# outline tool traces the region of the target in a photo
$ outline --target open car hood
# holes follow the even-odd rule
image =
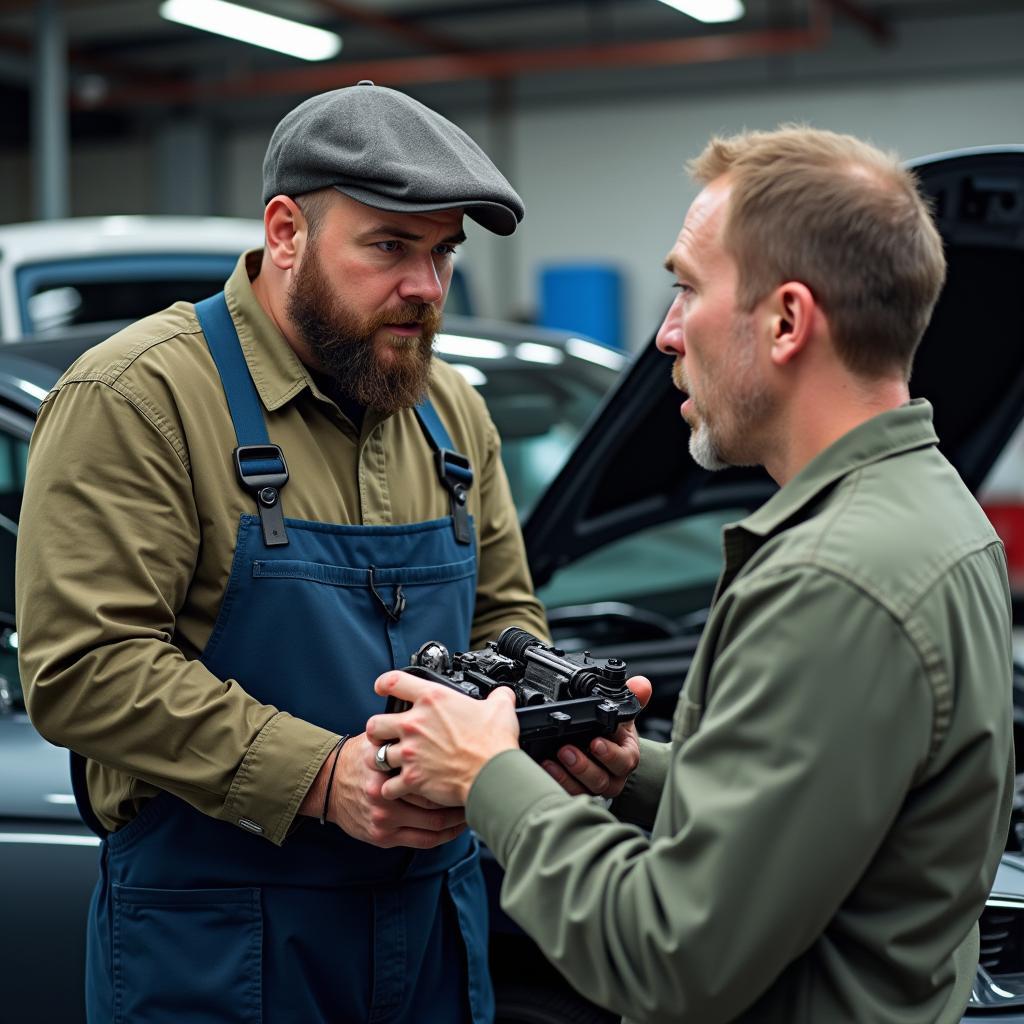
[[[941,448],[973,491],[979,487],[1024,413],[1024,146],[962,150],[910,162],[933,200],[949,263],[947,281],[915,361],[910,394],[931,401]],[[694,464],[688,452],[689,429],[678,412],[682,398],[671,382],[669,358],[658,352],[652,339],[612,390],[582,434],[569,460],[535,506],[523,530],[535,584],[541,586],[558,568],[626,534],[684,516],[720,509],[757,508],[776,488],[763,469],[731,469],[711,474]]]

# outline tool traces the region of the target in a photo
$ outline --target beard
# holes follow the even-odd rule
[[[433,340],[440,326],[441,314],[437,308],[427,303],[409,303],[365,317],[359,317],[344,306],[326,278],[315,247],[309,247],[297,272],[287,299],[287,316],[299,336],[342,394],[361,405],[387,415],[417,405],[426,395],[430,380]],[[378,346],[375,337],[384,326],[394,324],[420,324],[422,333],[417,337],[391,335]]]
[[[690,397],[695,412],[688,446],[691,456],[698,465],[709,471],[717,471],[731,467],[761,465],[758,441],[762,436],[765,422],[775,405],[774,397],[758,378],[755,366],[756,344],[753,328],[749,320],[737,317],[731,328],[727,350],[731,362],[726,366],[719,364],[703,380],[701,398],[693,395],[682,359],[677,359],[672,368],[674,385]]]

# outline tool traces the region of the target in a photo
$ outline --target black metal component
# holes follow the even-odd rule
[[[390,607],[377,590],[374,579],[375,567],[371,564],[368,568],[369,573],[368,584],[371,592],[391,621],[396,622],[400,619],[407,605],[407,601],[403,591],[403,587],[399,584],[396,589],[394,602]]]
[[[280,446],[269,444],[239,446],[234,451],[233,456],[237,477],[242,487],[256,499],[265,545],[270,546],[288,545],[280,496],[280,489],[288,482],[289,472]],[[269,468],[270,464],[279,464],[280,468]]]
[[[499,686],[508,686],[515,695],[521,747],[538,761],[554,756],[560,746],[571,742],[585,751],[594,737],[613,734],[619,725],[632,721],[642,709],[637,699],[625,685],[626,664],[619,659],[595,659],[587,652],[572,654],[548,645],[525,630],[510,626],[484,649],[451,655],[437,641],[424,644],[412,658],[412,665],[405,671],[441,684],[476,699],[484,699]],[[405,710],[408,704],[389,698],[386,713]]]
[[[471,543],[467,505],[467,491],[473,480],[473,475],[468,458],[457,452],[443,448],[435,451],[435,463],[440,481],[450,495],[450,505],[456,539],[461,544]]]

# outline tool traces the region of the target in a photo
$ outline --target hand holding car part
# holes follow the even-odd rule
[[[509,627],[484,649],[451,655],[443,645],[435,642],[424,643],[412,657],[407,673],[439,683],[475,699],[484,699],[498,687],[509,687],[515,696],[520,746],[538,761],[552,756],[567,741],[584,743],[599,736],[612,736],[620,726],[633,721],[643,706],[626,684],[626,665],[620,658],[593,659],[587,651],[573,655],[545,643],[525,630]],[[392,696],[386,705],[387,714],[408,710],[409,704]]]
[[[612,736],[594,738],[585,750],[570,744],[560,747],[557,752],[557,760],[543,760],[541,766],[571,795],[591,794],[613,799],[621,793],[629,776],[638,768],[640,760],[640,742],[634,720],[619,726]],[[643,707],[647,706],[653,691],[652,684],[645,676],[634,676],[625,683]]]
[[[352,837],[381,848],[405,847],[430,849],[452,840],[466,829],[462,807],[442,807],[414,795],[402,800],[387,799],[381,792],[385,778],[375,765],[376,748],[364,734],[353,737],[342,746],[338,756],[340,762],[333,773],[329,773],[331,792],[326,796],[327,820],[335,824]],[[318,779],[307,795],[312,808],[325,798],[321,795],[328,779]]]
[[[515,695],[509,686],[496,686],[485,699],[478,700],[452,687],[405,672],[391,671],[376,679],[375,692],[402,701],[407,710],[372,717],[367,723],[366,735],[373,744],[387,744],[387,762],[400,772],[390,776],[373,772],[381,782],[380,793],[385,799],[404,800],[416,794],[447,807],[463,807],[473,781],[484,764],[499,753],[518,748],[520,730],[515,708]]]

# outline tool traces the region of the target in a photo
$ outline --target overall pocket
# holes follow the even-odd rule
[[[478,844],[475,840],[468,856],[454,865],[447,873],[447,889],[456,910],[466,954],[469,1002],[473,1024],[492,1024],[495,1011],[494,994],[488,966],[488,920],[486,888],[478,854]]]
[[[262,918],[259,888],[174,890],[113,886],[112,958],[114,998],[114,1024],[182,1024],[262,1024]]]

